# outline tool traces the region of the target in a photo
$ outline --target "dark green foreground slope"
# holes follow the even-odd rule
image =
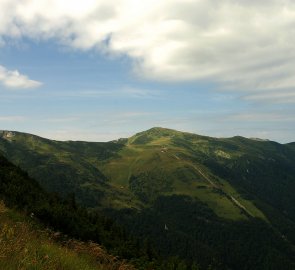
[[[100,209],[124,226],[131,233],[142,241],[150,252],[158,254],[162,259],[173,256],[185,259],[189,265],[195,261],[205,270],[209,265],[217,269],[294,269],[295,217],[295,151],[294,144],[279,144],[275,142],[239,137],[224,139],[213,138],[161,128],[154,128],[129,138],[106,143],[66,142],[51,141],[32,135],[14,132],[3,132],[0,136],[0,149],[9,160],[26,170],[47,190],[57,192],[63,196],[74,192],[78,202],[88,207]]]
[[[126,263],[126,260],[133,263],[137,269],[145,269],[149,267],[156,269],[171,269],[155,257],[150,257],[146,248],[139,246],[135,239],[131,239],[125,232],[110,219],[101,214],[88,212],[84,208],[77,206],[73,197],[63,200],[56,195],[45,192],[36,181],[31,178],[23,171],[9,162],[0,154],[0,269],[56,269],[60,270],[75,269],[91,269],[95,270],[112,269],[122,269],[131,270],[136,269],[130,264]],[[59,232],[49,234],[44,228],[49,228]],[[113,254],[109,256],[106,249]],[[51,238],[56,237],[56,241]]]
[[[96,244],[83,242],[71,239],[62,242],[57,240],[56,233],[46,230],[34,219],[30,218],[14,209],[7,208],[1,200],[0,203],[0,237],[1,241],[0,250],[0,270],[17,270],[21,269],[48,270],[99,270],[120,269],[133,270],[135,268],[125,262],[121,261],[110,255],[100,246]]]

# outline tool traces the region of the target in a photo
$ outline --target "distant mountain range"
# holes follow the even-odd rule
[[[196,260],[202,270],[210,266],[214,269],[295,269],[295,143],[283,144],[265,140],[249,139],[238,136],[230,138],[214,138],[162,128],[153,128],[128,138],[104,143],[73,141],[60,142],[46,139],[33,135],[11,131],[0,131],[0,153],[13,163],[28,172],[29,176],[37,180],[45,190],[57,193],[64,197],[74,194],[78,203],[90,209],[102,211],[127,229],[129,233],[154,247],[157,254],[162,258],[174,256],[186,260],[188,266]]]

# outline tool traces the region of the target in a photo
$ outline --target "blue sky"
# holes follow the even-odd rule
[[[243,6],[243,0],[238,8],[232,1],[220,1],[216,12],[213,1],[162,1],[142,1],[142,5],[129,1],[120,1],[119,6],[111,2],[106,6],[100,1],[85,1],[82,11],[77,1],[64,1],[63,6],[56,1],[28,1],[24,4],[11,0],[0,3],[0,129],[22,131],[60,140],[78,140],[105,141],[129,136],[137,132],[156,126],[160,126],[212,136],[225,137],[238,135],[265,138],[282,142],[295,141],[295,100],[293,70],[293,61],[291,22],[295,22],[294,7],[289,1],[280,11],[278,1],[271,1],[266,10],[264,0]],[[207,11],[207,15],[197,20],[190,10],[192,6]],[[272,12],[279,22],[284,18],[285,23],[281,25],[267,19]],[[244,16],[247,21],[237,26],[237,19]],[[256,15],[250,19],[248,13],[254,10]]]

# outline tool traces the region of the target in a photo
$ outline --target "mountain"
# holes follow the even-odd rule
[[[122,208],[139,208],[152,201],[159,195],[181,194],[196,197],[210,206],[216,214],[224,218],[237,219],[247,219],[248,215],[265,219],[265,215],[256,205],[257,201],[263,201],[277,208],[291,218],[295,218],[295,206],[292,202],[292,198],[295,188],[294,176],[295,172],[295,160],[293,144],[282,145],[275,142],[261,141],[239,137],[224,139],[213,138],[161,128],[153,128],[147,131],[139,133],[128,139],[123,139],[106,143],[78,142],[69,141],[63,142],[48,140],[33,135],[15,132],[0,132],[0,150],[8,159],[28,172],[30,176],[37,180],[46,190],[64,195],[75,193],[79,202],[87,206],[93,207],[100,205]]]
[[[61,142],[44,139],[33,135],[3,130],[0,134],[0,150],[10,161],[24,169],[47,190],[59,193],[63,196],[74,193],[79,203],[93,209],[99,209],[122,225],[133,235],[143,241],[150,241],[162,257],[177,256],[186,260],[189,264],[196,260],[203,269],[209,265],[218,269],[294,269],[295,255],[294,251],[295,233],[295,143],[281,144],[275,142],[244,138],[239,136],[228,138],[214,138],[162,128],[153,128],[128,138],[105,143],[75,142]]]

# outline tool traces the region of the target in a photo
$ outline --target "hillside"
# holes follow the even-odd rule
[[[33,135],[16,132],[5,132],[0,132],[1,143],[1,147],[0,151],[10,160],[28,172],[32,178],[37,179],[40,184],[48,191],[55,191],[64,196],[73,192],[77,195],[77,199],[83,201],[84,204],[94,205],[99,202],[97,195],[109,189],[104,187],[109,185],[106,182],[106,178],[97,167],[91,164],[111,157],[115,155],[118,150],[122,147],[120,144],[106,143],[63,142],[59,142],[41,138]]]
[[[281,265],[286,269],[294,269],[295,217],[295,150],[292,143],[284,145],[274,142],[240,137],[226,138],[214,138],[162,128],[153,128],[126,139],[105,143],[71,142],[58,142],[23,133],[3,131],[0,137],[0,151],[11,161],[27,171],[33,177],[48,191],[54,191],[64,196],[74,192],[78,202],[85,206],[102,210],[125,227],[129,232],[143,241],[147,240],[151,241],[160,255],[165,257],[178,256],[190,262],[198,261],[201,267],[211,266],[220,269],[250,269],[254,265],[259,269],[275,269]]]
[[[123,229],[118,226],[110,219],[99,213],[91,213],[84,208],[78,206],[72,196],[64,200],[60,199],[56,194],[50,194],[44,191],[34,179],[28,177],[27,173],[12,164],[0,155],[0,269],[54,269],[58,270],[77,269],[110,270],[123,269],[127,270],[140,269],[145,269],[152,266],[156,269],[162,269],[162,263],[155,258],[147,256],[145,247],[139,247],[134,239],[129,237]],[[135,267],[126,261],[134,262]],[[164,269],[171,269],[164,264]]]
[[[119,261],[114,257],[106,253],[99,245],[92,243],[87,243],[70,239],[66,241],[62,242],[57,239],[62,235],[50,231],[44,228],[34,220],[14,210],[9,209],[0,201],[0,237],[1,241],[0,250],[0,269],[4,270],[21,269],[31,269],[42,270],[46,269],[55,270],[102,270],[123,268],[132,270],[134,268],[124,263]]]

